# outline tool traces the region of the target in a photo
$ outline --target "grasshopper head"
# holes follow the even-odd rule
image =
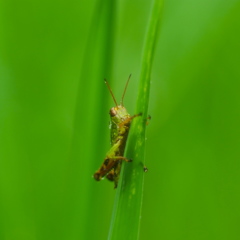
[[[127,111],[126,108],[121,105],[117,105],[119,106],[113,107],[110,109],[110,113],[109,113],[112,119],[113,118],[121,120],[125,119],[130,117],[130,115]]]

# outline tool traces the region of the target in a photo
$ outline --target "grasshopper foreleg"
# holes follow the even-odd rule
[[[144,120],[146,121],[146,125],[148,125],[151,119],[151,116],[149,114],[148,117]],[[149,121],[148,122],[148,120],[149,120]]]
[[[132,121],[135,117],[142,116],[142,113],[138,113],[140,114],[136,114],[128,118],[123,121],[118,125],[119,127],[120,128],[124,126],[125,125],[126,125]]]
[[[127,162],[132,162],[132,159],[129,159],[125,157],[121,156],[118,156],[110,158],[115,161],[118,160],[123,160]]]

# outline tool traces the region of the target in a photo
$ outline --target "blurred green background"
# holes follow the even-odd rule
[[[134,111],[141,65],[141,57],[152,1],[138,0],[109,2],[79,0],[61,1],[34,1],[0,0],[0,236],[0,240],[107,239],[115,192],[112,185],[106,180],[95,182],[91,177],[102,162],[109,147],[108,112],[113,102],[103,81],[105,77],[109,80],[117,99],[120,99],[128,74],[133,73],[125,99],[125,105],[130,113]],[[139,239],[195,239],[239,239],[240,203],[240,126],[240,16],[240,4],[239,0],[221,1],[166,0],[153,67],[149,111],[152,118],[147,131],[146,164],[150,170],[145,175],[141,231]],[[109,29],[106,12],[111,12],[113,20]],[[104,3],[112,7],[104,9]]]

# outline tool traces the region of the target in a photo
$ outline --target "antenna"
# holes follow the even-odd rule
[[[111,89],[109,84],[105,78],[104,80],[109,90],[116,105],[117,106],[118,106],[117,102]]]
[[[121,106],[123,106],[123,101],[126,91],[126,90],[128,86],[129,81],[131,77],[131,74],[130,74],[126,83],[122,97],[121,102]]]

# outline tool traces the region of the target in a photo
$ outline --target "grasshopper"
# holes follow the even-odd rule
[[[131,122],[134,118],[142,115],[141,113],[131,116],[127,111],[123,104],[123,101],[126,91],[131,75],[130,75],[126,83],[122,96],[120,104],[118,105],[113,93],[108,82],[105,80],[107,86],[115,104],[115,107],[112,107],[109,112],[111,121],[110,120],[111,138],[111,148],[107,153],[103,163],[99,169],[95,172],[94,177],[98,182],[106,175],[107,179],[114,182],[114,188],[117,188],[121,169],[122,161],[131,162],[132,160],[127,158],[123,156],[130,127]]]

